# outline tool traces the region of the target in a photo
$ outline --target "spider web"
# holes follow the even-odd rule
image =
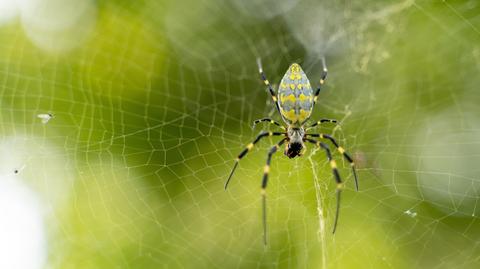
[[[33,192],[43,214],[44,251],[37,267],[128,268],[188,267],[203,268],[257,268],[262,267],[327,268],[478,268],[480,264],[479,236],[480,148],[479,102],[480,38],[480,5],[475,1],[399,1],[325,2],[292,0],[284,1],[154,1],[78,1],[76,8],[68,9],[59,1],[49,0],[14,6],[4,5],[0,29],[0,93],[1,169],[3,182],[21,184]],[[261,57],[268,78],[275,87],[292,61],[300,63],[315,88],[321,77],[321,56],[326,56],[329,74],[311,119],[334,118],[341,122],[336,126],[325,124],[317,131],[333,134],[356,160],[361,191],[356,192],[348,163],[335,153],[346,188],[343,193],[337,234],[331,235],[335,205],[335,185],[324,153],[310,144],[305,156],[290,161],[280,152],[273,157],[267,194],[268,246],[262,244],[260,184],[267,151],[278,140],[266,138],[241,161],[227,192],[222,189],[236,156],[262,130],[275,130],[275,126],[260,125],[252,131],[252,120],[268,116],[280,120],[256,69],[255,58]],[[52,24],[42,24],[52,13],[77,15],[60,17]],[[53,113],[54,117],[43,125],[37,114]]]

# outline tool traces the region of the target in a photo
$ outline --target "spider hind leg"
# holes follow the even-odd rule
[[[268,181],[268,178],[270,170],[271,159],[273,155],[287,139],[288,138],[284,138],[278,143],[274,146],[272,147],[268,153],[266,164],[264,168],[264,172],[262,180],[261,190],[262,200],[262,204],[263,226],[263,237],[264,245],[268,244],[267,243],[267,232],[266,211],[266,189]]]

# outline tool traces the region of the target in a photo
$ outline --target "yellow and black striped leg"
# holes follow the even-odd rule
[[[332,158],[331,152],[328,146],[322,142],[307,138],[306,140],[311,143],[315,144],[324,150],[331,167],[333,175],[337,185],[336,190],[336,200],[337,198],[336,210],[333,229],[332,233],[335,233],[338,221],[340,206],[341,191],[343,190],[344,186],[341,180],[337,167],[336,162]]]
[[[321,88],[325,82],[327,75],[328,71],[326,66],[326,62],[324,57],[321,58],[322,64],[322,73],[321,78],[319,84],[320,82],[320,84],[317,89],[314,96],[314,105],[317,101],[317,99],[319,94],[321,90]]]
[[[264,169],[264,171],[261,188],[262,202],[263,223],[264,241],[265,246],[267,243],[267,234],[266,213],[266,189],[268,181],[268,177],[270,170],[271,159],[273,154],[275,153],[286,140],[288,138],[284,138],[277,144],[270,149]]]
[[[355,164],[353,160],[350,155],[346,152],[344,148],[340,146],[339,145],[336,140],[332,136],[325,134],[306,134],[306,136],[317,137],[321,138],[322,139],[327,139],[331,141],[334,146],[335,146],[339,153],[341,153],[344,157],[350,164],[352,168],[352,172],[354,176],[356,192],[359,188],[357,173],[356,174]]]
[[[321,119],[321,120],[316,122],[310,126],[305,129],[308,130],[322,124],[323,123],[332,123],[336,124],[338,121],[335,119]]]
[[[253,149],[254,145],[264,137],[271,136],[275,136],[286,135],[285,133],[281,132],[261,132],[256,138],[253,142],[247,145],[245,149],[241,152],[235,160],[235,163],[227,180],[224,186],[225,190],[226,190],[231,179],[237,167],[239,162],[249,151]]]
[[[253,124],[252,128],[255,128],[256,125],[262,122],[270,122],[268,123],[272,124],[276,125],[285,130],[285,127],[283,126],[279,123],[269,118],[261,118],[263,119],[258,119],[253,122]]]
[[[277,98],[276,94],[271,86],[269,81],[266,77],[265,73],[263,72],[263,68],[261,63],[261,59],[259,58],[257,58],[257,60],[258,70],[264,83],[268,88],[272,98],[273,102],[274,102],[277,109],[280,113],[280,109],[279,106],[277,102]]]

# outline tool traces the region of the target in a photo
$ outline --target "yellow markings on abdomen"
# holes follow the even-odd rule
[[[284,120],[290,122],[290,124],[300,124],[306,121],[311,115],[313,104],[313,96],[310,84],[305,74],[299,64],[293,63],[286,72],[280,83],[278,90],[278,101],[277,103],[280,108],[280,111]]]
[[[288,101],[294,102],[298,101],[302,103],[308,101],[310,101],[314,98],[312,96],[308,95],[306,95],[302,93],[297,98],[294,94],[290,94],[286,95],[282,94],[280,95],[280,99],[281,103],[285,103],[283,102]]]
[[[250,150],[255,146],[253,145],[255,144],[251,143],[247,145],[247,149]]]
[[[305,94],[300,94],[298,98],[299,101],[302,102],[309,101],[313,98],[311,96],[303,95]]]
[[[297,120],[297,116],[294,109],[292,109],[288,111],[282,110],[281,111],[281,112],[284,118],[292,122],[296,122]]]
[[[292,73],[299,73],[300,71],[300,66],[297,64],[295,63],[291,65],[290,70]]]
[[[300,73],[296,73],[292,72],[289,77],[290,79],[290,80],[294,81],[299,80],[301,79],[301,75]]]
[[[300,114],[297,116],[297,120],[300,122],[302,122],[306,120],[310,115],[311,113],[310,111],[300,110]]]
[[[296,95],[291,94],[289,95],[281,95],[280,97],[280,101],[283,105],[286,101],[289,101],[293,103],[297,100],[295,96]]]
[[[283,117],[293,123],[300,122],[300,123],[303,122],[310,117],[311,111],[309,111],[301,109],[299,112],[300,113],[296,113],[294,109],[290,109],[292,110],[284,111],[286,110],[281,110]]]

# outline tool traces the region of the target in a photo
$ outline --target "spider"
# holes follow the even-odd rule
[[[312,138],[317,138],[330,141],[341,155],[350,163],[355,182],[356,191],[358,191],[358,180],[353,159],[350,156],[337,142],[335,138],[327,134],[319,133],[307,133],[307,131],[323,123],[338,123],[333,119],[322,119],[306,127],[306,123],[310,117],[318,96],[327,76],[327,70],[325,59],[321,59],[323,70],[319,85],[314,94],[307,76],[298,63],[293,63],[288,69],[284,75],[280,83],[277,94],[274,91],[263,71],[260,59],[257,59],[258,68],[261,78],[271,94],[272,99],[286,126],[283,125],[269,118],[264,118],[255,120],[253,126],[262,122],[268,122],[281,128],[282,132],[261,132],[251,144],[250,142],[238,156],[224,187],[226,190],[239,162],[248,152],[252,150],[255,144],[265,137],[276,136],[284,136],[281,140],[269,150],[266,162],[264,169],[261,187],[263,222],[263,239],[265,246],[267,242],[266,201],[266,191],[272,155],[285,143],[285,149],[284,153],[288,158],[293,158],[302,156],[305,148],[305,142],[312,143],[324,150],[330,165],[337,185],[336,190],[336,210],[332,233],[335,233],[338,220],[340,205],[340,198],[344,185],[337,169],[337,164],[333,158],[328,145]]]

